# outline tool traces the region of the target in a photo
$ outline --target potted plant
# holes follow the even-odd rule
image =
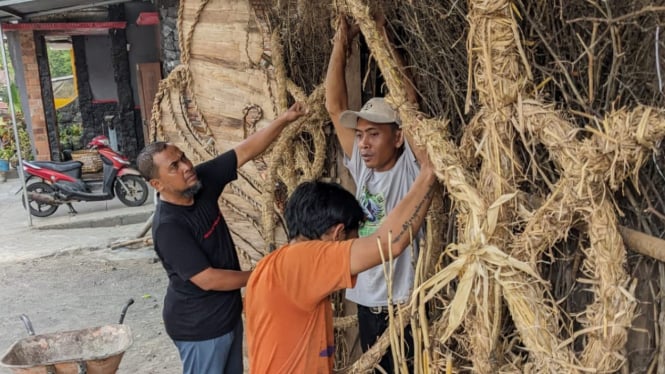
[[[11,144],[7,144],[2,148],[0,148],[0,182],[6,182],[6,175],[9,170],[9,160],[15,153],[14,149],[9,145]]]

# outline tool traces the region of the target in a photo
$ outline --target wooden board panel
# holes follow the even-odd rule
[[[246,65],[258,64],[264,51],[263,37],[256,21],[254,13],[247,1],[237,0],[229,0],[227,1],[209,1],[196,24],[190,47],[190,53],[193,58],[231,65]],[[185,34],[189,33],[200,3],[196,1],[186,1],[184,9],[184,16],[182,24]]]
[[[265,72],[255,69],[245,69],[239,70],[198,60],[194,60],[189,64],[193,75],[193,85],[198,107],[204,116],[212,131],[217,135],[216,139],[220,138],[237,142],[243,140],[243,109],[251,105],[257,105],[262,108],[265,121],[258,123],[256,128],[261,128],[268,121],[275,117],[272,100],[270,96],[271,88],[268,81],[269,79]]]
[[[140,63],[136,65],[137,73],[137,79],[140,108],[143,132],[144,136],[144,142],[148,144],[148,125],[151,115],[154,100],[159,86],[159,82],[161,79],[161,66],[159,62],[154,62],[150,63]]]

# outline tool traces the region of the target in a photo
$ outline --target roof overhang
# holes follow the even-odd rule
[[[102,6],[124,3],[132,0],[0,0],[0,22],[17,21],[27,21],[36,18],[56,14],[69,12]]]
[[[59,23],[55,23],[11,23],[3,24],[2,28],[6,31],[18,31],[23,30],[42,31],[46,33],[46,34],[55,33],[59,35],[101,35],[106,34],[109,29],[126,29],[126,22],[75,22]]]

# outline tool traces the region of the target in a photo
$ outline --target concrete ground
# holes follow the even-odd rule
[[[67,206],[60,206],[53,215],[45,218],[32,217],[32,227],[28,221],[28,215],[22,204],[22,195],[18,192],[22,185],[19,178],[8,178],[6,182],[0,184],[0,263],[27,260],[56,254],[72,250],[108,248],[111,244],[136,238],[154,210],[154,195],[151,190],[148,201],[142,207],[126,207],[117,198],[107,201],[73,203],[74,208],[79,212],[75,215],[69,214]]]
[[[21,202],[21,195],[16,193],[23,185],[16,177],[0,183],[0,358],[16,342],[26,337],[26,332],[18,318],[22,312],[29,315],[38,334],[66,331],[110,323],[117,320],[119,309],[130,296],[135,302],[128,312],[125,323],[132,328],[133,345],[125,352],[117,374],[177,374],[183,371],[175,346],[165,333],[161,313],[168,279],[151,246],[129,246],[125,248],[109,249],[111,245],[133,239],[140,233],[154,210],[154,192],[143,207],[126,207],[117,199],[101,202],[83,202],[73,204],[78,214],[71,216],[66,206],[60,206],[53,216],[42,218],[32,217],[32,227],[28,223],[28,216]],[[0,374],[9,374],[10,370],[0,365]],[[245,373],[249,372],[246,354],[244,358]]]
[[[183,371],[174,345],[165,333],[161,315],[163,297],[168,279],[151,246],[131,246],[109,249],[111,244],[134,239],[144,227],[154,209],[152,191],[148,202],[140,207],[126,207],[117,199],[101,202],[84,202],[72,204],[79,213],[71,216],[66,206],[60,206],[53,216],[42,218],[32,217],[32,227],[28,223],[28,216],[21,202],[21,195],[16,193],[21,187],[20,179],[14,178],[0,184],[0,356],[4,358],[12,345],[28,335],[17,317],[24,313],[29,315],[37,334],[46,334],[116,323],[121,306],[131,297],[136,302],[128,311],[125,322],[131,329],[134,343],[124,354],[117,374],[175,374]],[[0,364],[0,374],[14,372]]]

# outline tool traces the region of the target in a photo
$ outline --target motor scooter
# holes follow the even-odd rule
[[[103,179],[82,179],[82,161],[53,162],[49,161],[23,161],[23,168],[26,173],[26,189],[28,193],[29,210],[32,215],[39,217],[46,217],[52,215],[60,205],[65,204],[69,207],[69,213],[74,214],[78,213],[70,203],[84,201],[97,201],[110,200],[117,196],[122,203],[128,206],[141,206],[147,199],[149,191],[147,184],[136,169],[130,167],[130,162],[127,157],[117,152],[110,147],[108,137],[101,135],[92,139],[86,146],[90,149],[97,149],[103,164]]]

